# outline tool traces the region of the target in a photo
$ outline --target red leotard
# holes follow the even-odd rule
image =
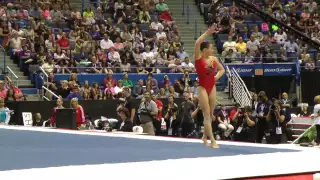
[[[201,57],[201,58],[195,61],[195,66],[199,81],[199,86],[205,88],[209,96],[211,92],[211,91],[215,85],[216,66],[216,62],[214,60],[210,69],[207,65],[206,60]]]

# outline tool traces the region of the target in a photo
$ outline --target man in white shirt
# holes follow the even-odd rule
[[[251,36],[250,39],[251,40],[247,42],[247,50],[248,48],[251,53],[252,53],[256,52],[259,48],[260,46],[260,42],[257,40],[256,40],[254,36]]]
[[[236,53],[237,52],[236,43],[237,42],[233,41],[231,36],[229,36],[228,39],[228,41],[223,44],[223,47],[224,51],[222,53],[222,58],[224,59],[226,55],[226,53],[227,55],[230,49],[234,50],[232,51]]]
[[[165,32],[163,32],[163,28],[161,26],[160,28],[159,26],[158,31],[156,34],[158,40],[163,40],[167,38],[167,36]]]
[[[157,31],[160,29],[158,28],[162,28],[163,29],[164,28],[162,24],[159,22],[157,17],[154,17],[154,20],[151,24],[151,28]]]
[[[51,58],[49,58],[47,63],[44,63],[42,66],[43,70],[48,74],[54,72],[54,66],[53,59]]]
[[[184,71],[193,72],[195,72],[195,67],[194,66],[190,61],[189,57],[185,57],[184,62],[181,63],[181,66]]]
[[[104,36],[104,39],[100,41],[100,45],[101,49],[106,51],[107,50],[108,50],[112,47],[114,47],[114,43],[110,40],[108,35],[106,33]]]

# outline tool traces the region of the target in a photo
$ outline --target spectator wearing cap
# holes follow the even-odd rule
[[[7,95],[7,92],[8,90],[4,88],[4,81],[0,81],[0,98],[5,99]]]
[[[130,115],[130,113],[128,109],[126,108],[120,108],[118,111],[120,118],[120,122],[119,120],[117,124],[116,128],[117,126],[117,131],[130,132],[132,132],[133,126],[133,121],[132,121],[129,119]]]
[[[75,98],[79,100],[82,100],[82,97],[79,90],[79,86],[77,85],[75,85],[72,90],[72,92],[68,95],[66,99],[69,100],[71,100]]]

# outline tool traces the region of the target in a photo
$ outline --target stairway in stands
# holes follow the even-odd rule
[[[195,40],[195,18],[197,21],[197,31],[196,35],[197,39],[200,35],[200,31],[202,33],[208,29],[208,27],[204,20],[203,16],[201,15],[200,14],[199,8],[195,5],[195,1],[193,0],[184,0],[185,2],[184,11],[184,15],[182,14],[183,10],[183,5],[182,0],[166,0],[165,2],[168,6],[170,11],[172,12],[173,18],[178,27],[180,33],[181,39],[181,40],[184,44],[184,46],[190,57],[193,57],[193,53]],[[190,12],[189,19],[190,19],[189,24],[185,23],[187,22],[187,6],[189,5]],[[215,44],[213,40],[213,36],[209,37],[208,36],[208,41],[212,42],[212,43],[215,47]],[[217,54],[216,46],[215,48],[214,46],[214,54]]]
[[[10,59],[10,57],[6,55],[6,66],[10,67],[10,68],[15,74],[18,78],[16,85],[22,90],[23,94],[27,95],[28,96],[28,100],[32,101],[35,100],[39,100],[39,98],[37,94],[37,90],[34,85],[31,81],[28,76],[24,76],[17,64],[14,63],[12,59]],[[4,64],[4,55],[2,51],[0,54],[0,65],[3,66]],[[16,78],[11,74],[9,73],[8,76],[12,81],[16,82]],[[10,70],[6,69],[7,72],[9,72],[9,71]],[[5,67],[3,68],[8,68],[6,67]]]

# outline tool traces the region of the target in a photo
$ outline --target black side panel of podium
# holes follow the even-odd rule
[[[58,128],[69,129],[76,130],[77,129],[76,118],[76,114],[74,109],[57,109],[56,116],[56,127]]]

